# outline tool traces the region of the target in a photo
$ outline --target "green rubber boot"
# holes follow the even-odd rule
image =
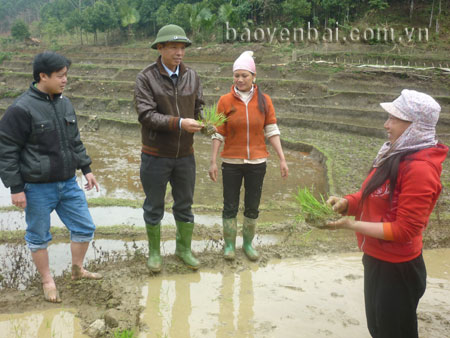
[[[234,260],[235,258],[235,246],[237,230],[237,220],[236,218],[228,219],[223,218],[223,235],[225,243],[224,250],[224,258],[227,260]]]
[[[160,254],[160,223],[156,225],[146,224],[146,228],[147,232],[149,247],[149,257],[147,261],[147,266],[151,272],[160,272],[161,270],[162,260]]]
[[[176,234],[176,248],[175,255],[181,259],[190,269],[197,270],[199,267],[199,263],[197,259],[192,255],[191,248],[191,243],[194,224],[180,221],[176,221],[176,225],[177,229]]]
[[[259,253],[252,247],[252,241],[255,235],[256,225],[256,219],[252,219],[250,218],[244,217],[243,228],[243,249],[245,253],[249,260],[254,261],[258,260],[259,257]]]

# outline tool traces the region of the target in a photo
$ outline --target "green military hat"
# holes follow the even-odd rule
[[[156,39],[151,45],[151,48],[157,49],[157,43],[174,42],[178,42],[185,43],[187,47],[191,45],[191,41],[187,38],[184,29],[179,26],[172,24],[164,26],[158,31]]]

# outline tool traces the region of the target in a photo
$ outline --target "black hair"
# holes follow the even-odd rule
[[[267,106],[267,102],[265,97],[264,94],[259,86],[258,85],[257,91],[258,95],[257,93],[258,106],[259,110],[264,114],[268,113],[267,112],[268,107]]]
[[[408,156],[418,151],[419,150],[412,150],[410,151],[406,151],[392,156],[386,159],[384,163],[377,169],[365,187],[363,191],[361,201],[361,205],[368,196],[385,182],[389,179],[389,184],[390,185],[389,198],[391,204],[393,195],[397,182],[398,171],[399,165],[402,160],[408,160]],[[374,168],[372,167],[369,172]]]
[[[64,56],[50,51],[46,51],[35,56],[33,63],[33,77],[36,82],[40,82],[40,73],[43,73],[49,76],[53,73],[59,71],[65,67],[69,68],[72,62]]]

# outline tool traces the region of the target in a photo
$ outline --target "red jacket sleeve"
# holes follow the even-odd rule
[[[440,176],[436,169],[430,163],[423,161],[411,161],[405,168],[397,183],[400,192],[398,198],[398,207],[396,215],[396,219],[392,224],[392,232],[393,240],[397,242],[407,242],[422,232],[428,222],[429,217],[433,209],[442,187],[440,181]]]
[[[362,190],[361,190],[354,194],[350,194],[343,197],[348,200],[348,205],[347,212],[346,214],[350,216],[356,216],[358,212],[359,206],[360,201],[362,196]]]

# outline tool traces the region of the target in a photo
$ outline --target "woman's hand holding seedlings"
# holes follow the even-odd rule
[[[327,199],[327,204],[331,205],[333,210],[341,214],[342,215],[346,213],[348,208],[348,200],[344,198],[334,196],[330,196],[328,200]],[[354,225],[355,221],[352,219],[347,217],[343,217],[336,221],[326,223],[326,226],[330,229],[334,230],[339,229],[352,229]]]
[[[333,211],[340,213],[342,215],[346,213],[348,208],[348,200],[344,198],[334,196],[330,196],[327,201],[326,203],[332,206]]]

